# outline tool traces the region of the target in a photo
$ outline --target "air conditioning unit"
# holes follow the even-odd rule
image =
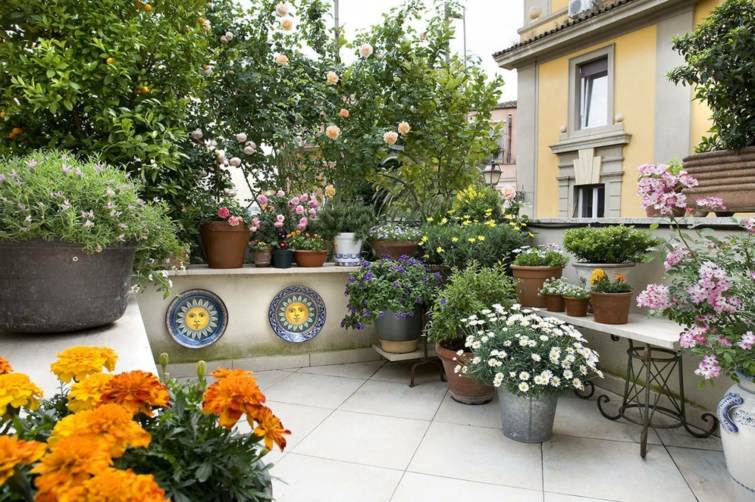
[[[579,14],[592,8],[595,0],[570,0],[569,4],[568,13],[569,17],[573,17]]]

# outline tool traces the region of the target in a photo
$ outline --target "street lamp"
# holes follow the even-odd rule
[[[502,170],[500,166],[494,161],[483,169],[482,174],[485,183],[494,188],[497,186],[500,181],[502,174]]]

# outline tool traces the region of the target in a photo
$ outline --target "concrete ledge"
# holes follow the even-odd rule
[[[647,226],[656,225],[663,228],[672,226],[668,218],[662,217],[619,217],[585,218],[546,217],[529,219],[528,226],[535,228],[566,228],[590,226],[628,225],[639,226]],[[676,219],[679,224],[686,228],[715,228],[733,230],[742,229],[734,218],[730,217],[686,217]]]
[[[192,276],[196,277],[201,276],[246,276],[269,275],[323,274],[342,274],[351,273],[357,271],[360,267],[349,267],[337,266],[332,263],[327,263],[320,267],[300,267],[294,266],[285,269],[270,267],[256,267],[252,265],[246,265],[242,268],[222,269],[216,269],[210,268],[206,265],[192,265],[182,270],[171,270],[167,272],[169,276],[179,277]]]

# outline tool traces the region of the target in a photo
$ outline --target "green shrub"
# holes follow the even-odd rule
[[[426,333],[429,341],[442,344],[450,349],[457,350],[463,348],[463,340],[460,335],[463,325],[462,320],[493,304],[500,304],[507,307],[512,304],[516,295],[513,279],[507,274],[504,265],[498,264],[490,268],[482,267],[476,262],[472,262],[468,267],[462,270],[454,271],[449,280],[438,296],[433,305]]]
[[[596,228],[588,227],[568,229],[564,237],[564,248],[574,254],[580,262],[616,264],[645,261],[650,257],[649,253],[660,241],[651,236],[650,232],[629,227],[620,225]]]
[[[39,151],[23,157],[10,157],[0,161],[0,240],[58,240],[81,245],[87,252],[94,253],[108,247],[136,244],[138,248],[135,263],[138,284],[152,280],[165,287],[169,281],[161,274],[152,273],[185,259],[186,249],[175,239],[176,228],[166,214],[165,205],[158,203],[146,203],[137,196],[141,186],[128,178],[123,172],[92,159],[81,161],[69,154],[55,151],[43,152]]]
[[[484,267],[491,267],[498,263],[508,264],[515,249],[519,248],[527,242],[527,236],[508,224],[496,224],[490,221],[488,223],[452,224],[434,224],[426,225],[423,229],[423,236],[420,242],[424,251],[424,259],[429,263],[442,265],[451,268],[463,269],[474,260]]]
[[[488,220],[501,221],[503,216],[502,205],[503,203],[499,193],[495,190],[487,186],[477,187],[479,186],[471,185],[456,194],[449,214],[460,220],[465,219],[469,219],[473,221],[482,222]]]
[[[703,139],[697,150],[706,151],[721,149],[737,150],[750,145],[755,145],[755,44],[755,3],[751,0],[727,0],[714,10],[710,16],[700,24],[694,32],[674,37],[673,49],[684,57],[686,63],[669,72],[668,77],[673,82],[693,86],[695,99],[706,104],[711,109],[713,124],[710,136]]]
[[[336,199],[324,207],[319,213],[315,223],[317,231],[326,239],[333,239],[338,233],[345,232],[354,232],[357,240],[366,239],[370,229],[375,223],[375,216],[372,208],[355,201],[344,201]]]
[[[296,230],[293,235],[289,237],[289,245],[292,250],[313,251],[322,251],[326,250],[325,242],[322,237],[317,234],[307,233],[302,233]]]
[[[547,246],[543,247],[538,247],[524,248],[514,259],[513,264],[521,266],[536,266],[559,267],[563,268],[568,262],[568,258],[560,252],[560,248],[552,246]]]

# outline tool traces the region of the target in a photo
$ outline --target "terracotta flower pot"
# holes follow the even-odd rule
[[[294,254],[297,266],[302,267],[322,267],[327,259],[328,251],[300,250],[295,250]]]
[[[610,324],[626,324],[628,321],[632,292],[620,293],[606,293],[592,292],[590,300],[592,307],[595,322]]]
[[[272,260],[272,250],[273,249],[269,248],[265,250],[255,250],[253,254],[253,262],[256,267],[270,267]]]
[[[565,308],[564,298],[560,295],[543,295],[545,302],[545,306],[548,311],[555,312],[563,312]]]
[[[704,216],[710,211],[706,209],[698,209],[696,201],[701,198],[712,196],[721,197],[726,208],[722,211],[716,210],[716,214],[720,216],[727,216],[737,212],[750,212],[755,211],[755,146],[749,146],[738,152],[732,151],[717,151],[694,154],[683,159],[683,168],[698,180],[698,186],[685,190],[689,207],[696,208],[695,215]]]
[[[449,391],[453,399],[458,402],[465,404],[481,404],[489,402],[493,399],[495,392],[495,388],[481,383],[474,379],[462,374],[457,374],[453,369],[461,362],[472,356],[470,352],[459,357],[455,352],[436,343],[435,350],[437,355],[441,359],[448,383]]]
[[[251,234],[247,226],[243,223],[233,227],[225,221],[211,221],[201,225],[200,230],[201,239],[206,259],[210,268],[238,268],[243,267],[245,253]]]
[[[415,241],[409,240],[373,240],[369,242],[376,254],[381,258],[398,258],[404,255],[413,256],[419,244]]]
[[[587,315],[588,305],[588,298],[582,298],[584,299],[563,296],[565,306],[566,314],[570,316],[577,317],[584,317]]]
[[[551,278],[561,278],[563,267],[529,266],[511,265],[512,274],[517,279],[517,291],[518,301],[522,306],[541,307],[545,307],[545,298],[539,294],[539,290],[543,287],[545,280]]]

